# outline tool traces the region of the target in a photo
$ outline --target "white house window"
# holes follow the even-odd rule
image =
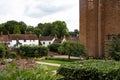
[[[23,41],[26,42],[26,40]]]
[[[48,43],[51,44],[51,42]]]
[[[45,44],[45,42],[42,43]]]

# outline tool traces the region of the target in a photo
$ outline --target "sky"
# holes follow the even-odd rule
[[[38,23],[44,23],[53,22],[57,20],[64,21],[65,21],[69,30],[70,31],[74,31],[74,29],[79,29],[79,0],[0,0],[0,23],[2,23],[6,22],[10,20],[22,21],[26,23],[27,25],[36,26],[37,26]]]

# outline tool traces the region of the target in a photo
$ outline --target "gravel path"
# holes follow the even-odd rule
[[[59,67],[60,65],[60,64],[48,63],[44,62],[36,61],[36,63],[41,64],[50,65],[51,66],[55,66]]]
[[[57,56],[57,55],[52,57],[57,58],[63,58],[67,59],[68,57],[68,55],[61,55]],[[71,59],[80,59],[80,57],[76,57],[70,56]]]

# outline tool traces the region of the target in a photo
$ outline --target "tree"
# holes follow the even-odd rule
[[[14,28],[13,33],[16,34],[21,34],[20,29],[18,25],[17,24]]]
[[[26,28],[27,30],[27,26],[24,22],[20,21],[22,22],[19,22],[19,26],[21,33],[21,34],[25,34]]]
[[[81,56],[86,56],[86,51],[84,46],[78,42],[64,42],[58,49],[58,50],[60,54],[64,54],[68,55],[68,59],[70,59],[70,56],[78,56],[83,55]]]
[[[65,36],[69,36],[69,31],[68,31],[66,23],[63,21],[56,21],[52,23],[53,27],[54,27],[55,31],[52,32],[55,32],[51,34],[55,34],[59,37],[57,38],[61,38]]]
[[[72,37],[77,37],[79,35],[79,31],[80,30],[76,29],[73,31],[69,32]]]
[[[32,26],[28,26],[26,30],[26,33],[34,33],[34,27]]]
[[[34,32],[33,33],[37,35],[38,39],[41,34],[42,33],[41,29],[37,28],[34,28]]]
[[[11,34],[13,34],[14,26],[15,28],[17,24],[18,26],[18,22],[13,20],[9,21],[8,20],[5,24],[4,22],[4,31],[6,32],[2,32],[6,34],[9,32]]]
[[[37,28],[41,30],[41,35],[46,36],[54,35],[52,33],[52,32],[54,29],[54,28],[51,23],[43,23],[45,24],[39,23],[37,27]]]
[[[79,34],[79,30],[77,29],[74,30],[75,36],[78,36]]]

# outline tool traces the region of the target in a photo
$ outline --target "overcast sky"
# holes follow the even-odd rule
[[[9,20],[23,21],[28,25],[37,26],[38,23],[52,22],[58,20],[65,21],[67,24],[68,29],[71,31],[73,31],[75,29],[79,29],[79,0],[0,0],[0,23],[3,23]]]

